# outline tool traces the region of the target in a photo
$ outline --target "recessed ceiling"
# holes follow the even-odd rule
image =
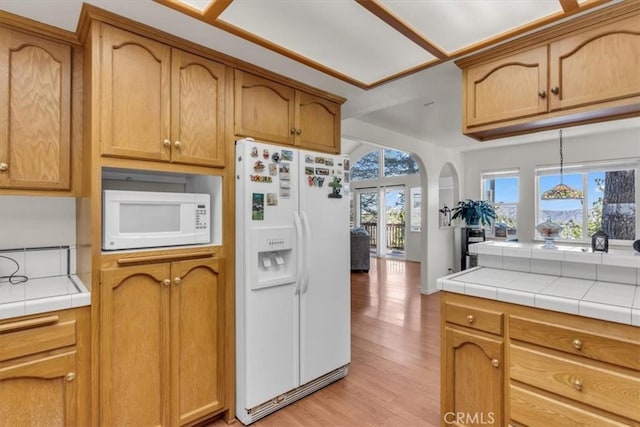
[[[606,0],[305,0],[154,0],[264,47],[361,88],[371,88],[449,60],[460,57],[556,22],[572,15],[612,1]]]

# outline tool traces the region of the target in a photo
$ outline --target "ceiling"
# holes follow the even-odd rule
[[[343,119],[363,122],[423,141],[461,149],[477,146],[477,142],[461,134],[461,73],[452,60],[572,17],[591,9],[608,6],[621,0],[87,0],[91,4],[310,85],[347,98],[342,110]],[[75,32],[83,0],[0,0],[0,9]]]

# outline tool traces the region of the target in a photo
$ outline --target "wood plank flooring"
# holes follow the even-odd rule
[[[344,426],[435,427],[440,425],[439,393],[440,369],[439,293],[427,296],[419,294],[420,280],[420,267],[418,263],[372,258],[370,273],[351,273],[352,315],[352,360],[349,373],[345,378],[303,399],[268,416],[252,425],[258,427],[340,427]],[[221,427],[226,424],[219,419],[209,427]]]

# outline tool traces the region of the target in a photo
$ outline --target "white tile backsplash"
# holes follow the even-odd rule
[[[561,275],[565,277],[569,277],[592,280],[596,280],[596,264],[589,264],[570,262],[566,261],[562,263],[562,270]]]
[[[601,264],[596,266],[597,281],[622,283],[635,285],[637,282],[637,275],[638,269],[636,268],[618,266],[606,265]]]
[[[479,253],[478,258],[478,265],[491,268],[502,269],[502,263],[503,257],[498,255],[494,255]]]
[[[531,266],[531,260],[528,258],[511,257],[511,256],[508,257],[504,256],[502,262],[502,268],[508,270],[518,271],[525,272],[530,272]]]
[[[531,272],[534,273],[559,276],[561,275],[562,269],[561,267],[562,263],[556,260],[538,259],[531,259]]]
[[[25,254],[25,271],[27,276],[31,278],[36,278],[53,276],[57,276],[62,274],[66,274],[66,267],[64,272],[61,267],[62,263],[62,251],[58,248],[54,249],[36,250],[27,250]]]
[[[9,276],[13,274],[20,275],[24,275],[25,255],[24,251],[0,251],[0,276]],[[0,282],[4,281],[9,279],[0,279]],[[14,262],[9,259],[3,258],[4,257],[11,258]],[[15,265],[17,261],[18,266]]]

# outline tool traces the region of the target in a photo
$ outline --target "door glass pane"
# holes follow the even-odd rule
[[[404,187],[392,187],[385,189],[385,202],[386,224],[386,247],[388,255],[397,256],[404,256],[405,244],[405,199],[405,191]]]
[[[377,234],[378,212],[378,195],[377,191],[369,191],[367,192],[360,192],[359,197],[360,226],[366,229],[370,236],[370,245],[374,252],[377,245]]]

